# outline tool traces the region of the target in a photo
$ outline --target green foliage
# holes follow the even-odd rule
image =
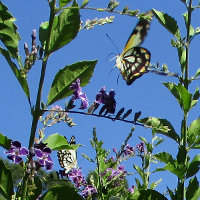
[[[0,194],[4,196],[7,200],[10,200],[13,194],[14,194],[13,190],[13,186],[12,177],[10,170],[5,166],[2,160],[0,160]]]
[[[200,190],[199,183],[196,176],[190,180],[189,185],[186,190],[186,200],[195,200],[200,198]]]
[[[0,146],[8,150],[9,148],[10,150],[11,144],[11,139],[7,138],[7,137],[0,133]]]
[[[80,22],[80,18],[79,9],[77,8],[70,8],[72,9],[67,9],[63,10],[60,14],[53,19],[53,23],[51,29],[49,29],[49,22],[46,22],[41,24],[39,34],[40,32],[40,41],[42,45],[42,46],[46,48],[47,39],[49,39],[48,48],[48,52],[46,52],[46,55],[49,55],[57,50],[61,48],[73,40],[76,36],[79,30]]]
[[[70,199],[83,200],[83,198],[79,195],[77,193],[75,189],[76,188],[74,188],[70,186],[56,186],[54,187],[49,190],[43,195],[42,196],[40,199],[43,200],[47,200],[51,199],[58,200],[66,200],[66,198]]]
[[[67,141],[65,137],[57,133],[53,134],[47,137],[43,142],[48,144],[46,145],[53,150],[57,150],[68,149],[76,150],[80,145],[70,145]]]
[[[138,121],[144,124],[149,128],[150,128],[154,131],[153,132],[162,134],[176,141],[177,142],[179,142],[180,139],[178,134],[175,131],[173,127],[170,122],[165,119],[161,119],[153,117],[147,117],[149,118],[139,119]]]
[[[0,39],[3,44],[4,44],[8,51],[9,55],[13,57],[13,58],[17,58],[18,50],[18,45],[20,38],[19,34],[17,32],[17,28],[15,24],[14,25],[15,18],[8,12],[8,8],[1,2],[0,3]]]
[[[175,19],[170,16],[166,13],[161,12],[156,10],[157,9],[153,9],[154,15],[158,20],[161,24],[162,25],[171,33],[178,39],[180,39],[181,35],[180,37],[180,33],[179,28]]]
[[[71,95],[72,94],[72,90],[70,90],[70,87],[73,82],[77,82],[76,81],[78,77],[81,81],[81,86],[84,86],[88,84],[91,77],[92,77],[95,65],[96,65],[97,61],[81,61],[68,66],[66,66],[57,73],[54,79],[50,90],[48,96],[48,100],[47,105],[51,105],[53,103],[66,97]]]

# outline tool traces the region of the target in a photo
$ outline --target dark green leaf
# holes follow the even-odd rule
[[[188,129],[187,136],[188,145],[191,146],[197,145],[200,143],[196,143],[199,141],[200,137],[200,118],[197,118],[199,119],[193,121],[190,125]]]
[[[89,2],[89,0],[83,0],[83,2],[81,6],[82,9],[83,7],[84,9],[85,5],[86,7]]]
[[[11,144],[11,139],[7,138],[7,137],[0,133],[0,146],[8,150],[9,148],[10,150]]]
[[[170,153],[164,152],[160,152],[162,153],[158,153],[153,156],[157,157],[155,158],[162,162],[166,163],[167,165],[169,163],[175,166],[175,162],[172,156],[173,155],[168,154]]]
[[[8,8],[1,2],[0,3],[0,39],[2,42],[6,47],[7,48],[9,53],[12,57],[17,58],[18,50],[18,45],[20,38],[19,34],[17,32],[17,28],[13,21],[15,21],[15,18],[8,12]]]
[[[197,68],[196,75],[195,73],[194,77],[191,78],[194,79],[195,79],[199,77],[200,75],[200,67],[198,70]]]
[[[52,30],[51,31],[49,45],[47,54],[49,55],[53,52],[61,48],[73,40],[76,36],[79,30],[80,22],[80,18],[79,9],[77,8],[73,8],[69,9],[64,9],[59,15],[54,18]],[[45,44],[48,38],[49,33],[49,26],[48,22],[46,22],[41,24],[39,34],[40,41],[43,46],[45,46]]]
[[[76,189],[69,186],[56,186],[52,188],[43,195],[42,196],[40,199],[41,200],[48,200],[52,199],[57,200],[66,200],[66,198],[72,200],[72,199],[77,200],[83,200],[83,198],[74,190]]]
[[[186,65],[186,49],[183,47],[181,46],[177,48],[178,52],[179,62],[181,66],[182,73],[184,73]]]
[[[176,141],[177,142],[179,142],[180,139],[178,135],[175,131],[173,127],[170,122],[165,119],[162,119],[153,117],[150,117],[146,118],[137,120],[139,121],[139,122],[144,124],[149,128],[154,129],[152,130],[156,133],[159,133],[164,135]]]
[[[137,172],[140,176],[143,181],[144,183],[145,181],[145,172],[142,170],[144,169],[142,169],[138,166],[134,164],[133,166]]]
[[[187,171],[186,178],[188,178],[194,175],[199,171],[200,163],[200,154],[199,154],[194,157],[194,158],[189,164]]]
[[[195,31],[191,24],[190,23],[189,32],[189,36],[191,39],[194,35],[195,33]],[[188,26],[188,12],[185,12],[183,15],[185,22],[186,29]]]
[[[8,52],[5,50],[1,48],[0,49],[0,53],[4,56],[11,68],[14,74],[21,86],[29,101],[30,101],[30,95],[29,91],[28,84],[25,78],[21,76],[20,72],[17,67],[15,63],[12,61],[10,56]]]
[[[81,86],[84,86],[88,84],[91,77],[92,77],[96,63],[97,63],[96,59],[95,61],[84,61],[75,63],[71,65],[67,66],[59,71],[56,75],[54,79],[50,90],[48,95],[48,99],[47,106],[50,105],[55,102],[71,95],[72,94],[72,90],[70,90],[70,87],[73,82],[77,82],[75,81],[79,78],[81,82]]]
[[[186,200],[196,200],[200,198],[200,190],[199,183],[196,177],[196,176],[190,180],[189,185],[186,191]]]
[[[7,168],[5,166],[2,160],[0,160],[0,194],[4,196],[7,200],[11,200],[12,198],[13,193],[14,195],[13,189],[13,185],[12,176],[10,170]]]
[[[167,198],[160,193],[154,190],[148,189],[146,190],[140,190],[140,195],[137,200],[167,200]]]
[[[35,176],[34,179],[34,184],[33,188],[35,188],[31,190],[31,195],[28,195],[28,196],[27,200],[33,200],[37,199],[37,198],[42,192],[42,183],[39,177]],[[28,186],[31,187],[31,185]]]
[[[65,137],[61,135],[58,134],[58,133],[54,133],[56,134],[53,134],[47,137],[43,142],[48,144],[46,145],[53,150],[69,149],[73,149],[73,150],[77,149],[80,145],[72,145],[68,144],[68,143]]]
[[[184,111],[184,113],[187,113],[192,107],[192,94],[188,92],[188,91],[185,87],[180,84],[177,85],[173,83],[163,83],[170,91],[176,98],[180,105],[180,106]]]
[[[120,109],[117,114],[116,113],[115,119],[119,119],[123,112],[124,112],[125,108],[124,107]]]
[[[200,96],[199,89],[197,86],[194,94],[192,98],[191,107],[192,108],[196,105]]]
[[[132,109],[130,109],[123,115],[122,119],[125,119],[127,117],[132,113]]]
[[[73,0],[59,0],[60,7],[63,7],[72,1]]]
[[[178,39],[180,39],[181,38],[179,28],[177,24],[176,20],[167,14],[156,10],[157,9],[153,9],[154,15],[158,20],[161,24],[162,25],[170,32]]]

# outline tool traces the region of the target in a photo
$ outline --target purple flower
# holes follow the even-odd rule
[[[50,156],[51,152],[51,149],[47,147],[46,146],[43,150],[37,149],[35,149],[35,155],[37,156],[37,160],[38,162],[41,166],[46,168],[46,170],[51,170],[53,166],[53,162]]]
[[[15,163],[17,164],[21,162],[22,160],[21,156],[27,156],[29,152],[27,148],[23,147],[21,147],[21,143],[18,141],[13,141],[11,145],[11,149],[7,151],[4,152],[9,155],[6,157],[11,160]]]
[[[85,186],[86,182],[84,178],[84,176],[81,170],[81,168],[74,168],[73,170],[72,168],[68,174],[69,179],[70,178],[77,188],[79,188],[83,186]]]
[[[127,191],[133,194],[134,192],[135,186],[134,185],[132,186],[131,187],[127,189]]]
[[[128,144],[125,146],[124,152],[125,156],[131,156],[135,154],[134,148]]]
[[[136,145],[136,149],[137,149],[139,154],[145,153],[146,152],[145,145],[145,144],[142,140],[140,143]]]
[[[81,105],[79,109],[86,109],[88,106],[89,105],[88,100],[86,94],[82,92],[82,88],[80,86],[80,79],[77,79],[76,82],[72,83],[72,85],[70,87],[71,90],[74,90],[73,95],[71,100],[74,101],[77,99],[80,99],[81,101]]]
[[[96,188],[95,188],[91,185],[87,185],[81,193],[81,195],[83,198],[87,198],[87,197],[92,195],[97,194],[97,192]]]
[[[105,85],[99,92],[96,96],[96,98],[95,103],[100,104],[104,104],[105,110],[106,108],[106,113],[110,113],[113,114],[115,113],[116,103],[114,96],[115,96],[115,92],[112,90],[108,93],[106,93]]]

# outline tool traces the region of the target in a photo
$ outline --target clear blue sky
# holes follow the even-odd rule
[[[107,32],[121,52],[138,19],[132,17],[116,15],[111,13],[100,13],[93,11],[81,10],[81,18],[83,21],[97,17],[115,16],[115,23],[103,26],[97,26],[91,30],[84,30],[80,31],[77,38],[68,45],[52,55],[49,59],[42,99],[46,101],[47,95],[54,76],[58,70],[66,65],[83,60],[99,60],[90,84],[83,89],[91,103],[94,99],[96,94],[102,86],[106,86],[107,90],[114,89],[116,92],[117,110],[124,106],[127,110],[132,108],[133,112],[142,111],[142,117],[154,116],[168,119],[179,134],[180,128],[180,123],[182,119],[182,113],[177,102],[166,88],[160,83],[170,81],[177,82],[176,78],[160,76],[150,72],[134,82],[131,86],[127,86],[125,82],[120,76],[118,85],[117,80],[120,71],[116,68],[110,75],[110,70],[114,67],[114,62],[109,62],[105,59],[111,53],[119,54],[116,49],[106,36]],[[13,140],[21,140],[24,146],[28,146],[28,142],[31,124],[30,112],[28,103],[22,90],[8,66],[1,56],[0,91],[0,98],[1,112],[0,119],[1,123],[0,128],[0,132],[6,135]],[[85,153],[89,156],[94,156],[89,140],[92,138],[92,129],[96,126],[98,138],[104,141],[104,148],[112,150],[115,146],[118,150],[122,143],[130,131],[132,126],[129,124],[102,119],[98,119],[88,116],[71,115],[78,126],[71,128],[64,124],[59,124],[46,130],[46,136],[51,134],[57,132],[69,138],[73,135],[75,135],[77,142],[85,146],[78,149],[78,164],[83,170],[86,175],[89,169],[94,169],[94,166],[82,158],[81,153]],[[33,29],[39,30],[39,25],[43,22],[48,20],[49,7],[46,0],[21,0],[16,3],[16,1],[1,1],[8,6],[9,10],[17,19],[16,23],[18,27],[21,38],[20,45],[20,53],[25,58],[23,47],[24,42],[31,43],[31,34]],[[149,32],[142,46],[148,49],[152,53],[151,63],[168,64],[169,70],[176,73],[180,73],[176,49],[171,47],[170,42],[172,35],[166,30],[154,18]],[[150,1],[144,0],[126,0],[121,2],[119,9],[122,9],[126,4],[131,9],[138,9],[142,12],[146,11],[152,8],[165,12],[176,18],[183,35],[185,31],[182,15],[185,11],[185,8],[181,2],[172,0],[165,1],[155,0]],[[28,76],[33,104],[35,101],[36,92],[41,66],[39,61],[33,68]],[[194,75],[198,67],[199,55],[199,38],[195,38],[191,46],[190,75]],[[140,142],[138,136],[144,136],[149,142],[151,139],[151,130],[137,127],[129,143],[133,146]],[[167,176],[167,180],[165,179],[168,172],[164,172],[153,176],[153,181],[163,177],[163,183],[161,183],[159,188],[161,193],[168,186],[174,186],[174,176]],[[174,155],[177,150],[174,142],[167,138],[163,145],[156,149],[156,152],[167,151]],[[138,164],[137,160],[131,159],[125,164],[126,168],[129,172],[133,172],[133,162]],[[88,6],[105,7],[108,1],[94,1]],[[196,119],[200,114],[195,110],[190,113],[189,119]],[[193,21],[194,27],[198,26],[198,20],[194,17],[199,17],[198,13],[194,13]],[[128,179],[130,184],[134,184],[134,175]],[[64,101],[61,101],[56,104],[64,107]],[[56,163],[57,159],[54,153],[53,159]],[[54,169],[58,170],[59,166],[57,163]],[[194,86],[199,85],[199,81],[196,81]],[[190,89],[194,91],[194,87]]]

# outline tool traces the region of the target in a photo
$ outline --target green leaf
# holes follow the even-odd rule
[[[197,103],[200,96],[199,89],[197,86],[194,94],[192,98],[191,107],[190,109],[194,107]]]
[[[189,164],[186,175],[186,178],[188,178],[194,175],[199,171],[200,163],[200,154],[199,154],[194,157],[194,158]]]
[[[21,76],[21,74],[16,65],[11,59],[10,55],[9,55],[8,51],[4,50],[5,49],[0,48],[0,53],[4,56],[12,70],[14,74],[21,86],[29,101],[30,101],[30,95],[29,91],[28,84],[25,78]]]
[[[177,24],[176,20],[167,14],[156,10],[157,9],[153,9],[154,15],[158,20],[161,24],[162,25],[171,33],[178,39],[181,39],[179,28]]]
[[[60,7],[63,7],[72,1],[73,0],[59,0],[59,3]]]
[[[153,117],[149,117],[147,118],[137,120],[139,121],[139,122],[144,124],[149,128],[151,128],[154,132],[162,134],[176,141],[177,142],[181,141],[180,140],[179,136],[178,135],[175,131],[173,127],[170,122],[165,119],[162,119]]]
[[[163,83],[163,85],[165,85],[176,98],[179,103],[180,107],[183,109],[184,113],[186,113],[191,109],[193,105],[192,104],[192,94],[188,92],[188,91],[185,87],[180,84],[177,85],[173,83],[169,83],[169,82],[167,83]]]
[[[200,190],[199,183],[196,177],[196,176],[190,180],[188,187],[186,191],[186,200],[196,200],[200,198]]]
[[[66,198],[68,199],[81,200],[85,200],[76,192],[75,188],[73,188],[69,186],[56,186],[54,187],[49,190],[43,195],[42,196],[40,199],[41,200],[48,200],[52,199],[57,200],[66,200]]]
[[[53,150],[57,150],[68,149],[76,150],[80,145],[79,144],[75,145],[70,145],[67,141],[65,137],[57,133],[53,134],[47,137],[43,142],[48,144],[46,145]]]
[[[59,15],[54,18],[53,24],[50,36],[49,46],[48,47],[48,51],[46,54],[50,55],[53,52],[61,48],[73,40],[76,36],[79,31],[80,22],[80,18],[79,9],[77,8],[73,8],[69,9],[64,9]],[[42,23],[40,27],[39,34],[40,41],[43,46],[45,46],[49,33],[49,22],[44,22],[46,23]]]
[[[195,75],[191,78],[194,79],[195,79],[199,77],[200,75],[200,68],[198,68]]]
[[[17,58],[18,50],[18,45],[20,38],[19,34],[17,32],[17,28],[13,21],[15,21],[15,18],[8,12],[8,8],[1,2],[0,3],[0,38],[1,42],[5,45],[8,50],[9,53],[13,58]]]
[[[185,23],[186,29],[188,26],[188,14],[186,11],[183,15]],[[191,25],[190,23],[190,26],[189,30],[190,28],[189,35],[190,38],[194,36],[195,32],[194,28],[191,26]]]
[[[192,148],[192,146],[199,145],[200,143],[200,118],[197,118],[199,119],[193,121],[190,125],[188,129],[187,136],[187,141],[190,148]]]
[[[95,66],[97,62],[96,60],[94,61],[83,61],[75,63],[71,65],[67,66],[59,71],[56,75],[54,79],[50,90],[48,95],[48,99],[47,106],[50,105],[55,102],[71,95],[72,94],[72,90],[70,90],[70,87],[73,82],[77,82],[75,81],[79,78],[81,81],[81,86],[84,86],[88,84],[91,77],[92,77]]]
[[[29,195],[28,196],[27,200],[33,200],[37,199],[37,198],[42,192],[42,183],[39,177],[35,176],[34,178],[34,182],[33,189],[31,187],[31,194]],[[32,185],[29,185],[30,188]]]
[[[83,0],[83,2],[81,6],[81,8],[83,8],[88,5],[89,1],[90,0]]]
[[[90,162],[97,163],[92,159],[88,157],[88,156],[83,153],[82,152],[82,156]]]
[[[10,150],[11,144],[11,139],[7,138],[7,137],[0,133],[0,146],[8,150],[9,148]]]
[[[14,194],[13,188],[13,184],[12,177],[10,170],[7,168],[5,166],[2,160],[0,160],[0,194],[4,196],[7,200],[11,200],[12,199],[12,195]]]
[[[162,153],[158,153],[153,156],[157,157],[155,158],[162,162],[166,163],[167,165],[169,163],[175,166],[175,162],[172,156],[173,155],[168,154],[170,153],[164,152],[160,152]]]
[[[183,74],[185,72],[186,62],[186,49],[181,46],[179,47],[177,47],[178,54],[179,60],[180,66],[181,64],[181,70]]]
[[[154,190],[148,189],[146,190],[140,190],[140,195],[137,200],[167,200],[167,198],[160,193]]]
[[[146,173],[142,170],[144,169],[142,169],[138,166],[134,164],[133,166],[134,168],[138,173],[143,181],[144,183],[145,181],[145,174],[143,173]]]

